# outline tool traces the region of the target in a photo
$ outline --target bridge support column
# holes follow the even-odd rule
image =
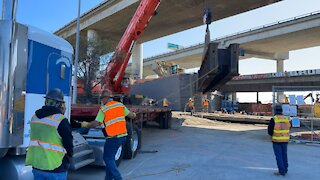
[[[277,61],[277,72],[283,72],[284,70],[284,60],[288,60],[289,58],[289,52],[278,52],[280,53],[275,53],[273,59]]]
[[[277,60],[277,72],[284,72],[284,60]]]
[[[133,46],[132,53],[132,77],[135,78],[142,79],[143,77],[143,45],[141,43],[137,43]]]
[[[277,72],[284,72],[284,60],[290,59],[289,58],[289,52],[282,52],[280,53],[276,53],[274,58],[276,59],[277,63],[277,64],[276,68]],[[279,92],[277,93],[277,97],[278,103],[280,100],[281,102],[284,95],[284,92]]]

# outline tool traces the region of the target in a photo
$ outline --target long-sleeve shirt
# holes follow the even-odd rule
[[[275,123],[273,118],[271,118],[268,125],[268,133],[271,137],[273,135],[273,131],[274,129]]]
[[[67,117],[60,122],[60,123],[57,129],[58,132],[62,140],[62,143],[67,152],[62,161],[62,165],[50,172],[64,172],[68,170],[69,164],[69,158],[72,157],[73,153],[73,140],[72,131],[69,123]],[[36,111],[36,113],[35,113],[38,118],[42,118],[55,114],[61,114],[61,112],[59,109],[52,106],[43,106],[42,108]]]

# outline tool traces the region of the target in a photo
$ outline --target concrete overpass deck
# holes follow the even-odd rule
[[[203,13],[203,9],[206,7],[211,7],[214,14],[214,21],[238,14],[277,2],[282,0],[240,0],[242,1],[226,0],[222,1],[218,0],[194,1],[196,0],[162,0],[158,10],[159,14],[151,20],[146,31],[141,39],[139,39],[140,43],[158,38],[198,26],[202,25],[202,21],[201,17]],[[94,30],[98,32],[100,38],[108,40],[114,47],[120,39],[131,19],[141,0],[107,0],[82,15],[80,19],[80,27],[82,34],[86,36],[88,30]],[[54,33],[66,39],[71,43],[75,43],[76,25],[76,20],[74,20]]]
[[[215,39],[214,42],[219,42],[221,47],[226,47],[230,44],[235,43],[239,43],[241,48],[245,51],[245,56],[240,58],[243,59],[254,57],[278,60],[284,60],[289,58],[289,51],[312,47],[320,46],[320,11],[319,11],[299,16],[258,27],[234,34]],[[205,44],[201,43],[187,48],[164,54],[144,59],[144,76],[146,76],[154,73],[151,66],[156,61],[170,61],[178,64],[184,68],[191,68],[200,67],[204,45]]]

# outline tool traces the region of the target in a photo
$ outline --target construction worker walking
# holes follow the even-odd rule
[[[67,172],[69,165],[69,159],[73,154],[73,139],[70,125],[67,118],[63,115],[65,112],[65,104],[63,92],[59,89],[53,89],[46,94],[45,99],[45,106],[35,112],[31,120],[30,139],[30,143],[27,151],[26,160],[26,165],[31,165],[33,169],[34,180],[42,180],[46,179],[55,180],[67,180]]]
[[[189,98],[189,99],[185,106],[184,111],[185,113],[187,108],[190,110],[191,114],[191,117],[193,115],[194,111],[194,102],[193,98]]]
[[[273,173],[276,175],[280,175],[285,176],[288,171],[287,147],[290,137],[290,126],[291,128],[290,120],[286,117],[282,115],[282,108],[279,104],[275,106],[275,116],[269,121],[268,130],[268,134],[273,137],[272,138],[274,154],[275,154],[278,168],[278,172]]]
[[[102,94],[102,103],[105,104],[101,106],[99,111],[95,120],[89,123],[87,122],[82,122],[81,127],[89,128],[93,128],[104,124],[105,128],[104,129],[104,133],[106,137],[106,141],[105,141],[103,158],[106,165],[106,173],[105,180],[121,180],[122,178],[120,173],[116,166],[115,157],[118,149],[121,145],[125,143],[127,134],[125,115],[132,119],[136,117],[135,113],[131,112],[121,103],[113,100],[113,95],[111,91],[105,90]]]
[[[209,100],[206,98],[205,98],[202,103],[203,107],[203,112],[208,113],[209,105]]]

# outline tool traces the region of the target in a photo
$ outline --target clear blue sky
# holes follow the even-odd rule
[[[284,0],[284,1],[232,17],[227,18],[213,23],[211,25],[211,37],[212,39],[244,30],[274,22],[285,19],[304,14],[320,10],[320,0]],[[53,32],[77,17],[77,6],[78,0],[19,0],[17,21],[34,26],[38,27],[47,31]],[[166,47],[168,42],[179,44],[184,46],[188,46],[202,42],[203,42],[205,28],[202,26],[148,42],[144,43],[144,57],[148,57],[170,51]],[[290,52],[290,59],[285,62],[284,69],[290,71],[295,70],[316,69],[320,69],[320,48],[317,47]],[[276,71],[276,62],[268,60],[262,60],[253,58],[251,59],[240,61],[239,70],[241,74],[266,73]],[[82,0],[82,5],[81,12],[83,13],[102,2],[104,0]],[[2,0],[0,3],[0,10],[2,6]]]

